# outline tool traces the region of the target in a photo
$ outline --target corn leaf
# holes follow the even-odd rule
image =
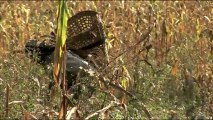
[[[68,18],[68,12],[66,4],[66,0],[62,0],[64,1],[59,1],[58,14],[57,25],[57,29],[56,44],[54,56],[54,70],[53,74],[54,78],[56,84],[58,85],[59,81],[59,75],[61,70],[62,62],[62,56],[64,55],[62,55],[64,47],[65,47],[66,37],[67,22]]]

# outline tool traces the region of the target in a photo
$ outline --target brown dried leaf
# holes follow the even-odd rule
[[[172,66],[172,75],[176,76],[178,70],[178,66],[179,62],[176,60],[175,64]]]

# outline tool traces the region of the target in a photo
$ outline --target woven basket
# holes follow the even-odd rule
[[[67,47],[67,49],[74,50],[87,49],[103,44],[105,41],[105,34],[103,30],[103,26],[100,17],[97,12],[93,11],[82,11],[84,12],[80,12],[72,17],[68,20],[67,37],[67,43],[66,41]]]

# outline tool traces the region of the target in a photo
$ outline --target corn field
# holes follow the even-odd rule
[[[213,9],[213,2],[209,1],[66,1],[70,15],[73,15],[81,11],[90,10],[96,11],[101,17],[106,35],[106,48],[108,59],[108,66],[104,68],[101,75],[107,78],[112,83],[123,89],[121,90],[111,86],[105,88],[98,77],[95,78],[83,79],[84,85],[78,103],[74,118],[89,118],[90,114],[92,119],[196,119],[212,119],[213,113]],[[37,39],[41,36],[49,34],[57,27],[57,11],[58,1],[1,1],[0,4],[0,102],[0,119],[49,119],[58,118],[60,104],[61,98],[59,93],[52,97],[48,88],[49,83],[53,78],[50,77],[50,72],[41,65],[29,59],[24,52],[26,42],[32,39]],[[69,105],[68,110],[72,109],[75,105]],[[111,107],[106,110],[102,110],[108,106]]]

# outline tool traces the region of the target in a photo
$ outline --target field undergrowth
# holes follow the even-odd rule
[[[106,74],[110,80],[117,82],[144,104],[153,119],[163,119],[176,118],[183,119],[212,118],[213,114],[213,13],[213,2],[209,1],[137,1],[81,1],[67,1],[69,11],[72,15],[84,10],[92,10],[96,11],[100,14],[104,24],[104,29],[107,35],[107,48],[109,59],[109,64]],[[48,85],[51,80],[49,71],[41,65],[40,65],[26,57],[24,50],[25,43],[29,40],[48,34],[55,28],[57,17],[56,15],[58,2],[43,1],[1,1],[0,4],[0,91],[0,118],[20,119],[29,116],[36,118],[52,118],[57,115],[60,98],[56,98],[52,101],[48,101],[49,92]],[[112,93],[126,105],[126,107],[116,107],[109,110],[105,115],[109,115],[109,118],[136,119],[147,119],[146,114],[138,103],[130,97],[126,98],[118,91],[114,90]],[[94,79],[97,90],[89,100],[86,96],[82,95],[79,103],[80,116],[85,117],[109,104],[112,98],[106,95]],[[147,39],[142,39],[147,30],[152,30]],[[85,94],[89,91],[85,90]]]

